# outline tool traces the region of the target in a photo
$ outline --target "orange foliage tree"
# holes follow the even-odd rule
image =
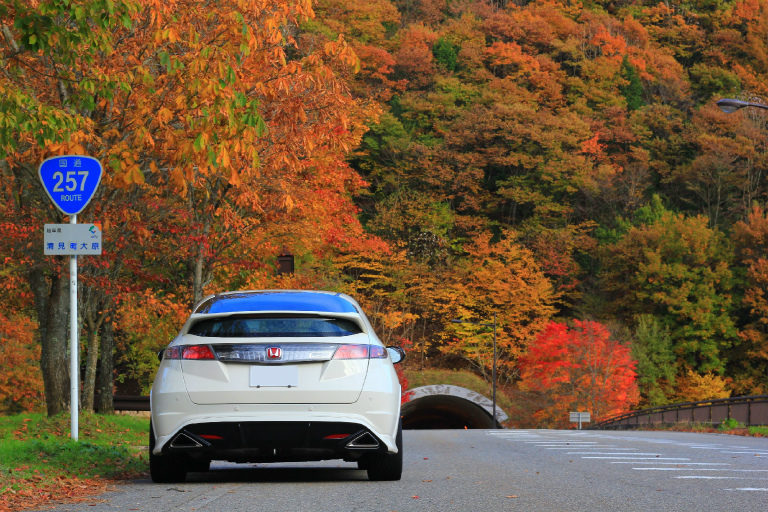
[[[630,347],[613,339],[605,326],[597,322],[574,320],[572,329],[562,323],[550,322],[531,345],[529,351],[520,360],[524,388],[541,395],[542,400],[534,416],[544,424],[564,427],[568,425],[568,412],[573,411],[591,412],[594,420],[604,419],[627,410],[637,403],[639,397],[635,372],[636,362],[632,360]]]
[[[514,380],[518,377],[517,359],[525,350],[529,342],[544,327],[555,311],[553,304],[556,297],[550,282],[544,275],[535,261],[532,253],[515,241],[513,232],[495,243],[491,243],[491,234],[485,233],[477,236],[473,243],[467,245],[468,258],[463,262],[454,282],[449,287],[452,297],[451,318],[443,319],[447,324],[452,318],[484,323],[493,322],[494,313],[497,317],[497,364],[500,377],[507,380]],[[449,324],[444,333],[447,339],[442,351],[458,355],[469,362],[474,369],[489,379],[493,363],[492,332],[487,326],[479,328],[468,324]]]
[[[746,268],[744,279],[744,295],[742,299],[742,308],[748,321],[739,334],[742,342],[733,355],[730,362],[737,378],[733,381],[733,389],[740,394],[768,394],[768,260],[766,256],[768,249],[768,213],[762,208],[754,206],[746,221],[736,223],[733,235],[737,250],[739,260]]]
[[[8,413],[15,413],[23,411],[30,411],[39,407],[43,396],[43,385],[39,362],[40,347],[34,343],[33,336],[36,325],[25,317],[10,317],[0,314],[0,411]]]
[[[47,156],[70,153],[94,155],[106,168],[99,191],[80,221],[103,214],[106,247],[121,255],[118,262],[128,283],[123,290],[134,294],[142,285],[166,296],[165,286],[176,289],[175,297],[189,305],[208,291],[232,284],[233,278],[216,281],[233,274],[246,283],[249,272],[266,267],[265,258],[282,243],[297,209],[306,215],[305,232],[319,235],[307,250],[327,250],[357,226],[349,196],[363,183],[342,160],[363,134],[360,120],[376,115],[353,100],[335,70],[357,66],[357,57],[341,36],[319,47],[300,47],[295,38],[300,23],[314,16],[310,0],[296,2],[223,0],[214,9],[192,0],[76,0],[72,2],[41,0],[0,5],[3,73],[0,77],[0,154],[4,181],[3,218],[14,216],[13,229],[22,228],[24,236],[4,239],[3,253],[15,259],[34,294],[50,415],[66,409],[68,386],[66,355],[66,281],[58,260],[42,257],[35,241],[42,223],[65,221],[49,204],[36,177],[35,168]],[[104,312],[122,303],[116,294],[95,294],[89,330],[98,329]],[[94,261],[93,284],[113,283],[117,276]],[[327,215],[312,216],[326,205],[354,219],[339,226]],[[89,377],[95,375],[93,360],[89,358]]]

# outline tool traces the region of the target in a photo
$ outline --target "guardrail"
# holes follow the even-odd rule
[[[115,411],[150,411],[150,396],[113,395],[113,403]],[[98,409],[99,400],[97,395],[94,401],[96,405],[96,412],[99,412]]]
[[[768,425],[768,395],[759,395],[673,404],[630,412],[591,425],[587,429],[626,429],[655,424],[696,423],[707,423],[716,426],[728,420],[733,419],[748,426]]]

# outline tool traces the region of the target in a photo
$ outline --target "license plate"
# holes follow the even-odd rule
[[[298,366],[250,366],[250,387],[298,387]]]

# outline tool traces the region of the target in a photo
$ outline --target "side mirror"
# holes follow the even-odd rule
[[[394,346],[392,347],[386,347],[393,364],[397,364],[401,362],[405,359],[406,355],[404,351],[401,347]]]
[[[157,354],[158,359],[161,363],[162,362],[165,349],[161,349]]]

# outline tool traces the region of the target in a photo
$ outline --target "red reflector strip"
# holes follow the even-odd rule
[[[334,359],[368,359],[368,345],[340,345],[337,350],[333,358]]]
[[[349,436],[349,434],[334,434],[324,437],[324,439],[341,439],[345,438]]]
[[[215,435],[210,435],[202,434],[198,436],[205,439],[220,440],[224,439],[223,437]]]
[[[187,346],[183,347],[182,352],[182,359],[209,360],[216,359],[210,347],[206,345],[195,345],[193,346]]]

